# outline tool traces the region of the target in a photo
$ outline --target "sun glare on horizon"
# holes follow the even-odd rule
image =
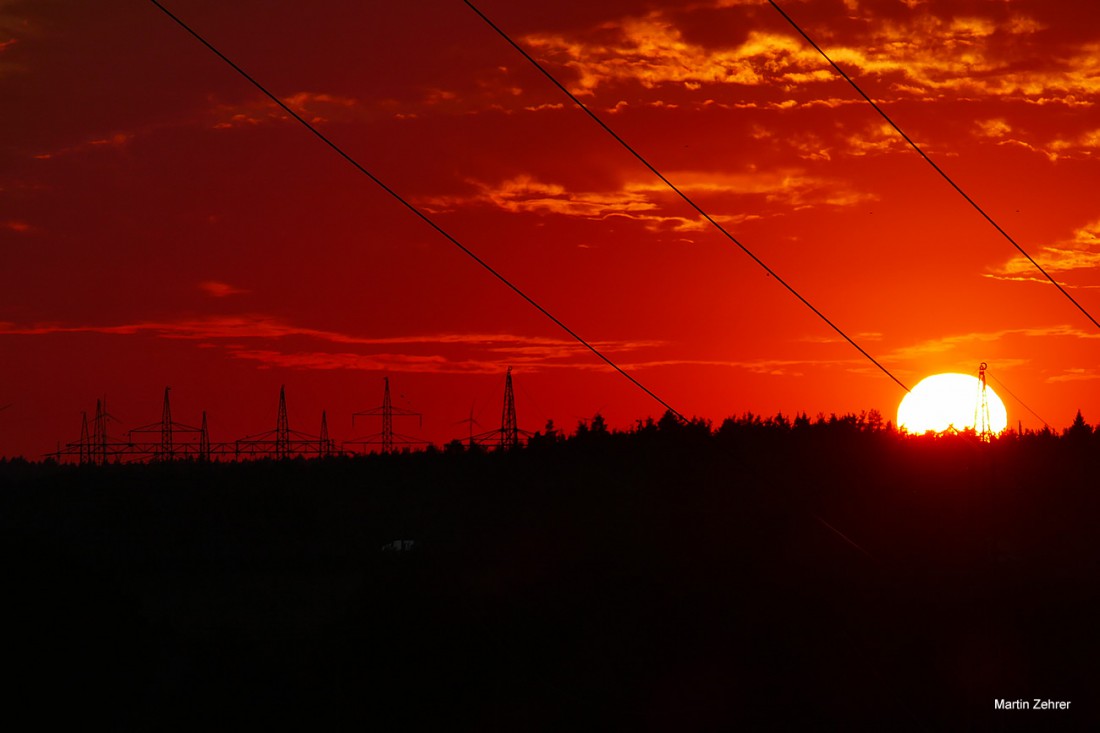
[[[910,393],[905,396],[898,407],[897,422],[899,428],[913,434],[922,434],[929,431],[938,433],[950,429],[961,430],[976,428],[981,384],[978,378],[970,375],[955,373],[944,373],[927,377],[917,384]],[[1001,433],[1007,426],[1007,411],[1000,397],[987,384],[986,391],[989,414],[989,427],[992,433]]]

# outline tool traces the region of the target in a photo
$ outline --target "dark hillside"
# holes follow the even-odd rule
[[[875,422],[849,417],[818,421],[745,418],[718,427],[662,420],[623,434],[585,428],[568,438],[539,434],[525,448],[501,455],[459,450],[316,461],[90,466],[0,462],[0,525],[8,611],[5,665],[16,679],[11,698],[44,724],[73,718],[102,721],[117,729],[339,726],[504,730],[624,729],[629,730],[821,730],[1070,729],[1096,719],[1100,553],[1096,438],[1031,434],[982,444],[973,436],[905,439]],[[1072,700],[1070,711],[993,711],[995,698]]]

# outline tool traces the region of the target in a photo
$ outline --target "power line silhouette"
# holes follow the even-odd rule
[[[1080,311],[1100,330],[1100,323],[1075,299],[1010,235],[936,163],[908,136],[880,106],[865,93],[862,89],[774,0],[767,1],[828,63],[904,140],[923,159],[992,226]]]
[[[677,410],[542,306],[438,224],[430,217],[373,174],[348,153],[287,105],[284,101],[269,90],[178,17],[156,0],[149,1],[224,62],[357,170],[368,178],[403,206],[455,246],[498,280],[509,288],[589,351],[682,421],[687,422],[686,418]]]
[[[1052,427],[1040,415],[1027,404],[1025,403],[1016,395],[999,379],[993,374],[987,370],[986,374],[998,384],[1004,391],[1043,423],[1048,430]]]
[[[911,391],[904,383],[880,363],[789,284],[733,235],[681,189],[677,186],[560,82],[557,78],[469,0],[464,0],[465,4],[563,93],[617,142],[720,233],[749,257],[803,304],[875,366],[906,391]]]

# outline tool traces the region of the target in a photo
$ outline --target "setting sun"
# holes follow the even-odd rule
[[[931,431],[939,433],[952,428],[959,430],[976,427],[979,411],[981,383],[977,377],[956,373],[945,373],[924,378],[899,404],[897,419],[899,428],[915,434]],[[1007,427],[1007,411],[1002,401],[988,385],[986,391],[989,414],[989,430],[994,433],[999,433]]]

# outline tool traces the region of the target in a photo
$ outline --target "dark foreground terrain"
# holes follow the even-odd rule
[[[912,440],[854,418],[798,424],[745,418],[715,429],[665,420],[623,435],[588,429],[568,439],[540,436],[526,448],[506,453],[448,451],[321,461],[85,466],[0,462],[0,568],[4,585],[5,717],[27,712],[44,728],[60,722],[115,729],[508,730],[1087,730],[1100,720],[1100,554],[1097,438],[1087,432],[1014,436],[983,445],[971,436]],[[1069,710],[994,710],[995,701],[1068,700]]]

